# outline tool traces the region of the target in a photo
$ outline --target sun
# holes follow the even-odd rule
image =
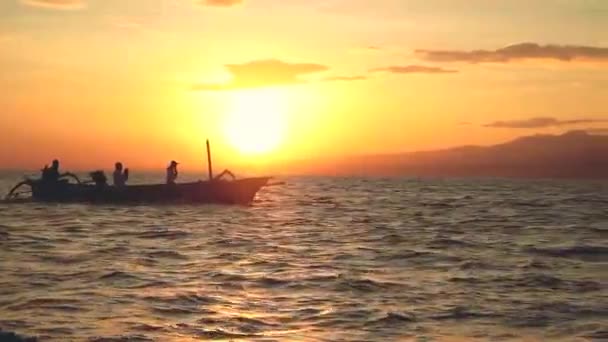
[[[249,155],[256,155],[268,153],[274,150],[280,145],[284,138],[286,128],[285,119],[287,111],[285,97],[278,90],[267,89],[263,90],[256,90],[242,91],[234,94],[231,103],[231,107],[228,113],[225,123],[225,132],[228,140],[239,152]]]

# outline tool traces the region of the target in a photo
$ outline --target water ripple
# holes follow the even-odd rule
[[[608,260],[608,249],[604,237],[608,221],[608,185],[599,183],[541,181],[308,178],[290,178],[286,186],[264,189],[251,207],[187,206],[115,206],[12,204],[0,203],[0,329],[0,340],[21,340],[6,330],[51,341],[186,341],[197,340],[320,341],[447,340],[603,340],[607,338],[604,271]],[[13,179],[0,179],[0,187],[9,187]]]

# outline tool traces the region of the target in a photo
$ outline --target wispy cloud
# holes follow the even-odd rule
[[[15,38],[14,35],[7,33],[0,32],[0,44],[8,42],[14,39]]]
[[[223,7],[230,7],[242,4],[245,0],[204,0],[200,1],[200,4],[208,6]]]
[[[348,52],[352,54],[367,55],[377,54],[386,52],[384,48],[380,46],[376,45],[363,45],[361,46],[357,46],[349,49]]]
[[[601,135],[608,135],[608,127],[605,127],[601,128],[590,128],[583,130],[590,134]]]
[[[439,67],[428,66],[416,65],[409,65],[405,66],[392,66],[377,68],[370,70],[373,72],[386,72],[398,74],[408,74],[417,73],[434,74],[438,74],[457,73],[457,70],[452,70],[446,69]]]
[[[415,51],[424,60],[436,62],[455,62],[478,63],[508,63],[534,59],[555,60],[563,62],[588,61],[608,62],[608,48],[604,47],[583,46],[573,45],[542,45],[535,43],[521,43],[494,50],[473,50],[469,51],[457,50],[429,50],[421,49]]]
[[[22,3],[29,6],[41,7],[45,8],[67,10],[71,10],[84,8],[87,4],[82,0],[21,0]]]
[[[305,75],[322,72],[328,70],[328,67],[320,64],[306,63],[290,63],[274,59],[267,60],[257,60],[242,64],[229,64],[225,66],[232,76],[232,80],[228,83],[224,84],[198,84],[193,87],[194,90],[209,91],[216,91],[229,90],[264,87],[302,83],[301,77]]]
[[[335,81],[356,81],[367,80],[368,78],[367,76],[359,75],[355,76],[337,76],[325,78],[324,81],[330,81],[328,82]]]
[[[484,127],[501,128],[518,128],[516,129],[524,128],[522,129],[531,128],[542,128],[573,125],[584,124],[599,123],[608,122],[608,119],[583,119],[561,120],[555,118],[549,117],[535,117],[531,118],[522,120],[497,121],[484,125]]]
[[[143,22],[140,18],[130,17],[112,16],[107,18],[109,22],[113,27],[126,30],[131,30],[135,31],[140,30],[144,27]]]

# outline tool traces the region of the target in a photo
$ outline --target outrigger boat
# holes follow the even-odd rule
[[[269,185],[270,177],[263,177],[228,180],[213,178],[209,141],[207,141],[207,151],[209,174],[209,180],[189,183],[171,184],[129,185],[122,187],[118,187],[107,185],[103,173],[99,171],[91,173],[93,180],[88,182],[81,182],[78,177],[68,172],[57,182],[47,182],[40,179],[26,179],[14,186],[5,199],[9,201],[18,199],[21,193],[17,191],[23,187],[30,187],[31,200],[38,202],[82,203],[129,204],[129,203],[144,204],[148,203],[155,204],[174,203],[185,204],[237,204],[246,205],[252,202],[257,192],[262,188]]]

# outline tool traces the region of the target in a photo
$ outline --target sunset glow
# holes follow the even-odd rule
[[[287,112],[287,104],[278,91],[266,90],[254,90],[248,91],[236,92],[233,96],[230,110],[226,115],[225,128],[226,136],[229,142],[240,152],[244,154],[262,154],[272,152],[273,149],[277,148],[284,138],[286,126],[285,119]]]
[[[346,341],[608,341],[605,264],[608,259],[608,85],[608,0],[0,0],[0,294],[0,342],[7,341]]]
[[[260,164],[292,160],[347,158],[352,155],[386,154],[474,145],[492,145],[535,134],[560,134],[574,129],[600,133],[608,131],[605,102],[608,73],[608,22],[605,18],[608,2],[545,0],[531,1],[443,0],[293,0],[199,1],[123,0],[0,1],[0,107],[1,165],[17,168],[38,168],[50,158],[61,158],[68,167],[87,169],[111,166],[118,158],[133,167],[157,169],[173,159],[180,159],[183,168],[202,168],[201,155],[205,139],[211,139],[215,157],[220,165]]]

